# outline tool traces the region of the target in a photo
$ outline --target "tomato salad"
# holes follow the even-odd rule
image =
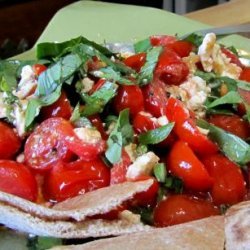
[[[120,52],[116,53],[100,45],[81,37],[62,43],[42,43],[37,46],[37,61],[16,61],[9,60],[0,62],[0,190],[31,201],[49,205],[99,188],[124,182],[152,179],[153,183],[147,192],[138,194],[130,201],[103,217],[113,220],[121,210],[128,209],[139,214],[144,222],[159,227],[177,224],[222,213],[229,206],[244,200],[248,199],[250,150],[249,140],[250,102],[250,68],[242,64],[235,48],[228,48],[216,42],[216,36],[211,33],[203,37],[195,33],[182,40],[169,35],[153,36],[134,44],[134,51]]]

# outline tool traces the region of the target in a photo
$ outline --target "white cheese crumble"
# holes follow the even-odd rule
[[[129,179],[134,179],[142,175],[149,175],[152,173],[154,166],[158,163],[159,159],[159,157],[152,152],[147,152],[147,153],[140,156],[136,159],[134,163],[129,166],[126,174],[126,178]]]
[[[87,143],[94,144],[98,143],[102,139],[101,135],[99,131],[93,128],[82,127],[80,128],[76,128],[74,129],[74,133],[76,134],[78,138]]]
[[[133,143],[131,143],[127,145],[124,147],[124,149],[129,156],[132,162],[134,162],[136,160],[137,154],[136,149],[137,145]]]
[[[26,100],[20,100],[18,104],[16,102],[14,105],[13,112],[12,116],[13,115],[14,120],[13,124],[15,125],[17,132],[20,137],[22,137],[26,134],[25,129],[25,114],[27,107],[28,101]]]
[[[162,116],[158,118],[157,119],[157,123],[161,126],[167,125],[169,122],[166,116],[164,116],[166,115]]]
[[[90,91],[92,88],[94,84],[94,81],[87,77],[83,78],[81,82],[82,82],[83,87],[82,92],[86,93]]]
[[[7,115],[7,106],[4,102],[4,93],[0,92],[0,118],[5,118]]]
[[[119,219],[124,220],[130,223],[131,224],[136,224],[140,223],[140,216],[139,214],[135,214],[128,210],[124,210],[120,212],[118,216]]]

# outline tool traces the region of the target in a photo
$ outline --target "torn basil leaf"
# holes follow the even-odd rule
[[[62,245],[63,243],[62,239],[57,238],[47,237],[33,236],[35,237],[29,237],[27,241],[27,249],[30,250],[45,250],[53,247],[56,246]]]
[[[203,120],[198,120],[197,124],[198,124],[199,127],[210,130],[209,131],[209,137],[215,142],[216,142],[221,150],[229,159],[238,164],[243,165],[247,164],[250,160],[250,145],[243,140],[237,136],[225,131],[224,130],[209,123]]]
[[[166,179],[167,174],[166,169],[166,167],[164,163],[160,163],[156,164],[153,171],[155,176],[158,181],[159,182],[164,183]]]
[[[145,145],[150,144],[157,144],[161,142],[166,139],[172,130],[174,126],[174,123],[170,123],[168,124],[163,126],[152,130],[150,130],[146,132],[139,135],[138,139],[140,143]]]
[[[174,190],[175,193],[179,194],[183,192],[183,181],[177,177],[173,176],[167,176],[167,177],[164,184],[165,187],[171,190]]]
[[[202,43],[204,38],[205,37],[198,33],[193,33],[191,34],[190,34],[183,39],[184,40],[189,42],[193,44],[197,47],[199,47]]]
[[[151,45],[150,38],[146,38],[146,39],[139,41],[134,44],[135,53],[146,52],[149,48],[153,47]]]
[[[152,81],[153,77],[154,70],[156,65],[158,61],[159,56],[162,50],[162,47],[152,47],[148,52],[146,58],[146,62],[142,67],[140,71],[138,76],[138,80],[141,85],[144,85],[149,83]]]

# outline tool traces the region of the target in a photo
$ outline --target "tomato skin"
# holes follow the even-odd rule
[[[114,107],[116,112],[118,113],[122,111],[124,109],[129,108],[130,114],[130,115],[134,116],[139,112],[144,110],[144,100],[142,92],[139,86],[135,85],[122,85],[120,86],[119,87],[118,92],[114,99]]]
[[[214,179],[214,183],[212,187],[211,194],[213,200],[216,205],[227,204],[232,205],[239,202],[243,200],[243,199],[246,194],[246,190],[244,178],[241,171],[239,167],[224,156],[220,154],[216,154],[205,157],[202,161],[209,173]]]
[[[197,191],[204,191],[208,190],[212,187],[213,183],[213,179],[209,175],[205,167],[199,159],[195,155],[189,146],[185,142],[181,141],[177,141],[172,147],[168,156],[167,157],[167,165],[170,172],[175,176],[179,177],[183,182],[185,187],[192,190]]]
[[[97,159],[90,162],[79,160],[69,163],[64,163],[58,162],[52,170],[46,176],[44,181],[44,185],[43,189],[46,200],[59,202],[72,197],[103,187],[108,186],[110,182],[110,172],[107,166],[103,163],[101,159]]]
[[[152,35],[154,36],[150,36],[150,42],[152,46],[165,46],[172,43],[176,41],[176,37],[167,35]]]
[[[149,131],[147,130],[152,130],[156,128],[157,128],[157,122],[152,119],[154,117],[150,114],[145,112],[140,112],[138,113],[137,113],[133,121],[133,127],[136,133],[140,134],[141,133]]]
[[[176,41],[167,45],[167,48],[171,49],[178,54],[181,58],[186,57],[190,54],[194,47],[193,44],[187,41],[177,40],[179,41]]]
[[[242,80],[249,82],[250,82],[250,67],[247,67],[243,68],[240,76],[239,79]]]
[[[209,117],[209,122],[223,129],[240,137],[243,139],[248,139],[246,138],[250,137],[250,128],[249,123],[243,120],[243,119],[236,115],[213,115]]]
[[[107,79],[99,79],[93,86],[91,90],[89,92],[90,96],[91,95],[96,91],[98,90],[105,84],[106,80]]]
[[[173,50],[166,48],[165,47],[159,57],[158,62],[155,69],[154,76],[164,82],[164,83],[169,85],[173,84],[174,85],[178,85],[182,83],[187,77],[189,73],[189,70],[187,65],[182,61],[181,57],[179,57],[177,53],[176,54]]]
[[[97,114],[95,115],[93,115],[88,117],[94,127],[98,129],[97,130],[101,133],[102,139],[106,140],[108,137],[107,133],[106,133],[102,122],[99,115]]]
[[[184,223],[190,221],[196,220],[211,216],[218,215],[220,211],[210,203],[210,202],[190,196],[186,195],[174,195],[167,197],[167,199],[161,201],[156,207],[154,211],[154,226],[159,227],[164,227]]]
[[[33,70],[36,76],[38,76],[48,68],[44,65],[40,64],[34,64],[32,67]]]
[[[145,64],[146,60],[146,53],[142,52],[143,53],[139,53],[126,58],[123,62],[124,62],[124,64],[130,67],[136,71],[137,72],[139,72],[142,66]]]
[[[60,97],[54,104],[42,108],[41,110],[41,114],[42,120],[45,120],[52,117],[59,117],[69,120],[72,114],[72,108],[68,99],[65,92],[63,90]]]
[[[126,175],[129,165],[133,163],[132,162],[127,152],[123,149],[122,152],[121,160],[117,163],[115,163],[111,169],[111,175],[110,184],[112,185],[125,182],[126,181],[127,181]]]
[[[238,57],[232,52],[228,49],[223,47],[221,49],[222,53],[226,55],[228,59],[229,58],[230,59],[230,63],[236,64],[238,66],[242,68],[243,66]]]
[[[0,159],[10,159],[17,153],[21,146],[21,142],[19,137],[16,134],[12,128],[5,123],[4,122],[0,122]]]
[[[1,178],[0,186],[0,190],[4,192],[12,194],[31,201],[37,201],[38,191],[37,183],[35,178],[28,168],[24,165],[10,160],[0,160],[0,180]]]

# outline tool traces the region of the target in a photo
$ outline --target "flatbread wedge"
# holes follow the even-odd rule
[[[173,250],[181,250],[185,249],[192,250],[224,250],[224,216],[215,216],[211,217],[182,224],[163,228],[152,229],[147,232],[131,234],[132,235],[126,235],[113,238],[98,240],[88,243],[80,245],[58,246],[51,249],[56,250],[100,250],[98,249],[107,250],[118,250],[116,249],[129,250],[133,249],[140,250],[166,250],[164,249]]]

